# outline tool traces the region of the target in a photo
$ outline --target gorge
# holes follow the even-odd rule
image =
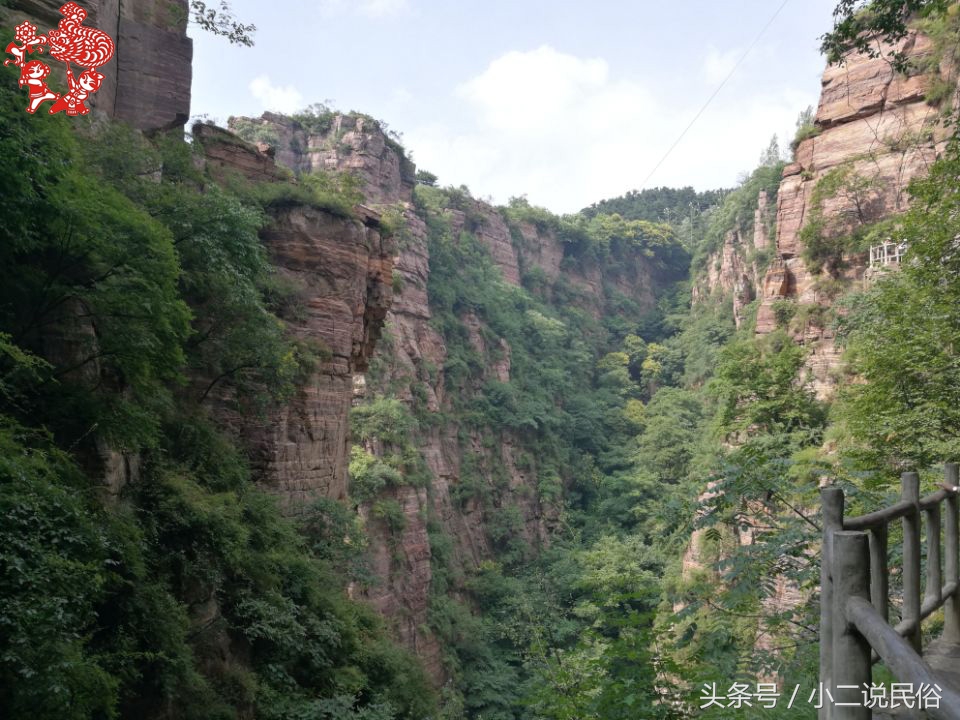
[[[497,208],[416,168],[399,141],[373,117],[315,106],[298,113],[229,118],[226,128],[196,122],[184,140],[192,49],[185,32],[190,3],[97,3],[95,24],[117,33],[117,61],[96,102],[94,123],[26,116],[12,69],[0,91],[0,217],[4,218],[0,288],[0,598],[0,710],[10,718],[559,718],[754,717],[749,708],[699,713],[700,686],[743,680],[816,684],[816,492],[827,476],[862,492],[863,503],[883,494],[905,462],[932,464],[956,449],[956,370],[949,282],[924,283],[929,267],[953,268],[953,254],[915,239],[951,237],[952,109],[957,103],[958,6],[921,20],[885,50],[904,54],[911,70],[901,74],[885,58],[853,53],[824,72],[819,108],[801,119],[790,155],[769,152],[737,189],[704,192],[663,188],[630,193],[561,217],[517,197]],[[927,303],[930,326],[915,320],[918,338],[944,337],[935,365],[914,347],[903,363],[914,384],[887,376],[895,332],[911,326],[903,293]],[[902,273],[870,267],[870,246],[909,237],[920,260]],[[5,34],[22,16],[50,26],[56,4],[17,0],[0,9]],[[130,47],[164,47],[157,67],[129,61]]]

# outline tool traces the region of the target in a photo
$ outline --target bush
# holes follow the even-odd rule
[[[268,121],[243,117],[231,116],[227,122],[227,127],[238,136],[247,142],[268,144],[276,147],[279,142],[279,136],[273,124]]]
[[[799,234],[803,247],[802,255],[809,271],[818,275],[825,267],[830,273],[836,272],[842,265],[844,252],[862,251],[871,226],[876,223],[882,207],[882,185],[876,177],[867,177],[856,172],[852,163],[845,163],[832,169],[819,179],[811,195],[809,218]],[[823,207],[826,200],[842,200],[841,210],[828,217],[824,215]]]
[[[806,123],[798,127],[795,136],[791,143],[791,149],[795,152],[801,143],[805,140],[819,136],[822,132],[822,128],[812,123]]]
[[[359,504],[374,499],[385,487],[398,487],[405,484],[401,472],[355,444],[351,449],[351,457],[349,465],[350,484],[349,489],[351,498]]]
[[[797,311],[797,303],[791,300],[777,299],[772,304],[772,308],[776,324],[778,328],[786,328]]]

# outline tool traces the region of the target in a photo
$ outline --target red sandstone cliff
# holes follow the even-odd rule
[[[188,0],[88,0],[80,3],[89,13],[85,25],[102,29],[114,39],[116,46],[114,58],[99,70],[105,75],[102,87],[91,97],[90,104],[95,110],[145,131],[164,130],[183,126],[189,116],[192,69],[192,40],[185,35],[190,6]],[[11,27],[28,18],[37,25],[39,33],[56,27],[63,17],[58,10],[67,0],[11,0],[9,7],[0,6],[0,24]]]
[[[742,307],[756,295],[760,298],[755,333],[765,335],[778,327],[775,302],[785,302],[792,308],[830,309],[842,293],[860,287],[869,273],[867,254],[847,254],[838,268],[823,267],[814,273],[804,259],[801,232],[813,219],[816,186],[830,171],[843,166],[869,181],[870,220],[878,220],[907,210],[907,186],[912,179],[923,175],[945,145],[948,132],[942,125],[940,110],[924,98],[938,72],[944,80],[956,85],[954,70],[943,64],[933,74],[896,75],[886,60],[853,54],[840,66],[828,67],[823,74],[822,92],[815,120],[819,133],[798,143],[794,162],[785,167],[775,202],[775,255],[761,277],[747,257],[766,246],[770,225],[764,219],[769,199],[761,195],[752,236],[737,229],[726,234],[722,248],[709,258],[706,270],[693,286],[693,302],[703,302],[713,293],[733,296],[735,320],[740,326]],[[831,326],[819,312],[807,312],[786,325],[795,342],[811,348],[803,373],[809,372],[818,398],[827,399],[833,395],[842,361]],[[843,193],[822,200],[819,211],[827,231],[840,235],[849,232],[857,198]],[[763,615],[771,617],[803,601],[803,592],[783,576],[777,576],[772,592],[762,601]],[[681,562],[685,578],[704,568],[705,530],[694,531]],[[895,46],[919,65],[934,50],[929,38],[913,33]],[[741,524],[734,533],[734,541],[743,547],[755,543],[756,528]],[[770,651],[774,641],[760,626],[757,632],[755,648]],[[709,486],[698,499],[707,501],[714,491]]]
[[[915,177],[923,175],[944,146],[947,136],[939,109],[924,99],[937,72],[907,76],[895,74],[887,60],[851,54],[843,65],[828,67],[823,74],[821,96],[815,119],[817,134],[798,143],[793,162],[785,167],[776,198],[761,197],[751,233],[734,230],[725,237],[723,247],[709,258],[705,274],[694,284],[693,299],[700,302],[715,292],[733,295],[735,323],[740,326],[744,306],[759,297],[755,332],[766,335],[778,326],[774,303],[788,301],[795,318],[788,328],[795,341],[811,348],[807,363],[817,395],[823,399],[832,395],[841,361],[829,321],[824,318],[838,296],[862,282],[869,262],[866,253],[846,254],[838,267],[825,266],[813,273],[804,258],[801,231],[815,218],[815,187],[829,173],[842,167],[863,180],[868,208],[855,207],[865,199],[843,191],[820,200],[818,212],[827,234],[840,235],[850,232],[856,222],[850,218],[866,213],[871,222],[906,210],[908,183]],[[934,51],[932,41],[914,32],[896,46],[919,65]],[[774,256],[764,271],[748,259],[767,246],[771,222],[775,230]],[[938,68],[942,77],[952,82],[949,67]]]
[[[326,357],[299,389],[293,399],[262,422],[252,419],[233,418],[243,429],[261,484],[278,494],[292,513],[302,504],[319,497],[343,499],[347,496],[347,467],[349,452],[348,415],[352,400],[354,374],[365,370],[391,303],[392,249],[381,235],[379,215],[370,209],[358,208],[358,218],[348,218],[294,201],[274,208],[261,236],[271,261],[282,278],[296,289],[305,311],[285,321],[296,337],[324,349]],[[291,182],[268,155],[223,130],[207,125],[194,126],[194,139],[203,146],[207,171],[215,178],[229,178],[230,173],[239,173],[249,181]]]
[[[454,420],[438,426],[419,428],[415,442],[430,474],[430,489],[409,486],[386,489],[380,497],[397,503],[405,520],[397,534],[374,516],[369,505],[360,506],[371,540],[372,570],[381,582],[365,590],[366,597],[391,621],[398,637],[416,652],[437,680],[443,677],[441,648],[429,629],[428,615],[432,575],[428,522],[436,522],[453,543],[453,565],[461,570],[473,568],[495,553],[488,529],[491,514],[515,507],[520,515],[519,533],[527,546],[534,549],[547,543],[560,508],[539,498],[536,460],[521,450],[521,438],[499,427],[465,433]],[[272,144],[279,162],[296,171],[347,171],[360,179],[367,202],[377,209],[403,214],[392,270],[399,288],[385,317],[386,338],[378,345],[379,375],[375,386],[357,382],[358,397],[387,389],[402,401],[413,404],[413,387],[424,394],[428,412],[450,410],[443,370],[448,357],[444,340],[431,324],[431,313],[427,290],[430,262],[426,225],[413,208],[413,166],[373,121],[362,115],[334,115],[311,127],[269,112],[259,119],[232,119],[231,127]],[[646,260],[629,263],[617,277],[604,277],[599,267],[563,268],[564,246],[551,230],[525,222],[512,225],[503,212],[465,195],[458,207],[446,210],[453,238],[469,229],[487,249],[507,284],[520,286],[523,273],[537,269],[552,281],[562,274],[582,295],[585,310],[599,319],[607,292],[612,288],[649,309],[654,303],[654,282]],[[469,332],[469,342],[480,356],[491,358],[483,379],[510,380],[511,350],[505,339],[494,339],[479,317],[467,313],[461,318]],[[458,499],[456,490],[467,472],[476,473],[494,490],[492,508],[474,499]],[[295,454],[302,440],[288,438],[289,452]],[[301,473],[297,476],[305,487],[314,483],[312,476]],[[474,392],[479,388],[459,388],[460,393]],[[327,493],[324,487],[313,487],[314,492]]]
[[[820,133],[799,143],[794,162],[785,168],[777,199],[776,230],[776,258],[763,279],[757,321],[757,334],[769,333],[776,325],[772,304],[779,299],[789,299],[801,305],[830,307],[838,293],[862,280],[869,259],[864,255],[847,255],[841,270],[811,273],[802,257],[801,231],[811,220],[813,194],[818,182],[830,171],[843,165],[871,183],[870,220],[877,219],[905,211],[908,199],[905,189],[912,178],[923,175],[945,145],[947,130],[943,127],[939,110],[924,99],[936,74],[901,75],[894,72],[886,60],[851,54],[843,65],[826,68],[822,81],[822,92],[815,120]],[[811,322],[792,329],[797,341],[812,348],[807,364],[819,398],[830,397],[835,386],[834,373],[841,361],[831,328]],[[820,211],[833,232],[841,233],[848,229],[856,198],[844,193],[823,200]],[[929,38],[913,33],[896,46],[915,61],[921,61],[934,50]],[[948,67],[944,66],[938,72],[949,79]]]

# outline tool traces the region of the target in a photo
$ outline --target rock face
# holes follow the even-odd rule
[[[794,162],[785,167],[775,203],[776,253],[761,279],[747,264],[748,251],[766,248],[771,225],[763,219],[771,200],[761,193],[753,225],[752,242],[748,244],[737,230],[726,235],[722,248],[708,259],[708,268],[692,293],[695,302],[715,292],[733,294],[735,318],[747,297],[741,290],[752,280],[760,300],[755,333],[765,335],[784,325],[794,341],[810,350],[800,377],[812,377],[811,386],[820,399],[829,399],[835,391],[842,357],[829,322],[824,319],[839,294],[863,281],[867,259],[864,254],[846,255],[838,267],[812,272],[803,258],[802,230],[819,216],[829,234],[844,235],[860,220],[874,221],[907,210],[906,187],[913,178],[923,175],[945,145],[947,131],[939,124],[940,111],[923,100],[931,81],[927,76],[897,77],[887,61],[851,54],[843,66],[827,68],[815,123],[819,133],[797,145]],[[761,615],[772,617],[802,602],[806,591],[779,575],[762,601]],[[866,180],[864,193],[841,192],[815,206],[814,188],[827,174],[842,167]],[[681,562],[685,577],[704,568],[704,530],[694,531]],[[930,39],[912,33],[895,48],[918,60],[931,51]],[[748,522],[740,524],[733,534],[739,546],[752,545],[758,529]],[[761,623],[754,642],[757,649],[771,651],[773,640]],[[797,312],[792,322],[784,323],[777,316],[778,303]],[[713,486],[708,486],[699,499],[702,503],[713,495]]]
[[[715,293],[733,295],[733,314],[736,327],[739,328],[743,320],[743,308],[754,300],[758,283],[756,265],[745,259],[749,248],[739,230],[731,230],[725,235],[722,249],[708,258],[708,265],[705,277],[692,288],[692,299],[694,303],[702,302]],[[750,234],[751,244],[754,240],[756,234]]]
[[[769,237],[772,225],[769,210],[769,203],[766,191],[761,191],[758,195],[758,206],[755,212],[754,219],[753,245],[755,249],[760,250],[765,249],[770,244]]]
[[[306,114],[292,118],[267,111],[259,118],[229,118],[228,126],[242,136],[266,142],[275,149],[277,162],[295,172],[332,171],[347,171],[360,179],[367,202],[374,204],[389,204],[399,200],[410,201],[416,168],[403,154],[398,144],[381,131],[378,123],[367,115],[324,112],[317,115]]]
[[[523,450],[521,439],[503,428],[461,429],[449,413],[444,423],[420,428],[413,439],[430,475],[430,488],[398,487],[386,488],[378,499],[399,508],[403,521],[399,531],[376,517],[373,502],[360,507],[370,539],[371,568],[380,582],[360,592],[391,621],[397,637],[416,652],[438,683],[444,679],[440,644],[429,629],[429,603],[434,571],[428,524],[452,540],[451,563],[455,575],[492,557],[495,549],[489,530],[493,514],[518,512],[517,533],[529,548],[543,547],[559,517],[559,507],[539,497],[537,460]],[[386,336],[377,344],[377,378],[355,383],[356,401],[386,392],[413,406],[416,402],[430,414],[451,410],[444,374],[448,351],[443,338],[432,325],[428,291],[430,255],[427,226],[413,208],[413,166],[368,117],[340,115],[292,119],[268,113],[257,119],[231,118],[231,128],[270,144],[278,162],[295,171],[348,171],[358,178],[367,203],[380,210],[403,216],[391,269],[396,291],[385,318]],[[452,239],[469,231],[485,246],[507,285],[520,286],[525,273],[537,273],[552,281],[562,276],[585,310],[599,319],[609,292],[621,293],[647,309],[654,305],[652,274],[645,260],[626,261],[617,275],[606,275],[597,267],[564,267],[564,245],[551,229],[526,222],[511,223],[500,211],[465,194],[445,214]],[[480,386],[488,380],[510,381],[512,349],[504,339],[496,337],[478,316],[468,312],[461,317],[473,349],[488,360]],[[492,499],[488,505],[460,490],[469,481],[487,483]],[[303,436],[283,437],[290,457],[303,453]],[[298,477],[306,485],[315,484],[317,479],[301,470]],[[477,391],[480,387],[458,388],[459,394]],[[384,451],[374,444],[366,449],[376,455]],[[271,245],[289,246],[289,237]],[[306,400],[306,413],[317,399]]]
[[[858,222],[874,220],[906,210],[906,188],[912,178],[923,174],[945,145],[947,131],[941,126],[939,111],[923,99],[932,79],[924,74],[910,77],[895,74],[887,60],[851,54],[842,66],[828,67],[822,78],[822,92],[815,120],[819,133],[802,141],[796,149],[795,162],[785,167],[776,205],[776,257],[764,276],[756,329],[758,334],[766,334],[778,327],[773,303],[784,299],[808,306],[830,307],[836,294],[863,278],[867,258],[863,255],[847,255],[839,268],[811,272],[802,256],[804,249],[800,234],[815,214],[814,190],[825,175],[840,168],[863,180],[868,190],[840,192],[821,201],[819,212],[831,235],[848,233]],[[815,391],[820,398],[830,398],[835,388],[833,373],[840,361],[831,330],[808,323],[791,329],[796,341],[812,348],[807,368],[812,372]],[[916,60],[932,52],[931,40],[912,33],[895,47]]]
[[[95,110],[124,121],[145,132],[183,127],[189,116],[192,69],[192,40],[185,35],[190,4],[185,0],[90,0],[79,4],[89,12],[85,25],[102,29],[114,39],[116,47],[115,57],[99,70],[105,77],[100,90],[91,97],[90,104]],[[19,24],[25,18],[38,25],[38,33],[56,27],[63,17],[58,10],[67,0],[12,0],[9,7],[0,7],[0,20],[5,25]]]
[[[503,216],[492,207],[482,202],[467,198],[467,210],[454,210],[451,225],[451,233],[456,238],[464,229],[473,232],[489,251],[493,261],[501,270],[504,280],[512,285],[519,286],[521,282],[517,247],[513,243],[510,231]]]
[[[347,468],[349,452],[348,414],[354,391],[353,375],[366,369],[391,302],[392,250],[380,235],[378,214],[368,210],[360,213],[364,219],[344,218],[316,208],[295,203],[274,209],[270,223],[260,234],[277,272],[296,290],[304,310],[287,322],[295,336],[321,351],[326,356],[288,404],[262,422],[238,418],[228,420],[242,427],[262,484],[278,494],[291,513],[316,497],[345,498],[347,494]],[[200,124],[194,128],[194,136],[204,149],[208,171],[215,177],[236,171],[252,181],[284,181],[272,158],[225,131]]]

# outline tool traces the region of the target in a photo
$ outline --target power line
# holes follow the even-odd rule
[[[776,19],[790,0],[784,0],[760,31],[746,50],[734,65],[728,74],[709,97],[693,118],[658,162],[644,180],[639,189],[643,190],[656,172],[678,145],[729,80]]]

